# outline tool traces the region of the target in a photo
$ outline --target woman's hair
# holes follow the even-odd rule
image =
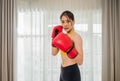
[[[74,21],[74,14],[70,11],[67,10],[65,11],[60,15],[60,19],[62,19],[62,16],[66,16],[72,20]]]

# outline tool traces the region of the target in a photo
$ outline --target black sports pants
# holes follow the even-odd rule
[[[80,71],[77,64],[73,64],[75,65],[66,66],[68,67],[62,67],[61,65],[61,72],[60,77],[60,81],[81,81]]]

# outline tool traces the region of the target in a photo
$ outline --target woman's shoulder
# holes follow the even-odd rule
[[[74,36],[74,40],[73,40],[75,44],[81,46],[83,42],[82,38],[80,34],[76,33]]]
[[[75,36],[74,34],[75,39],[82,40],[82,39],[81,35],[76,32],[75,31]]]

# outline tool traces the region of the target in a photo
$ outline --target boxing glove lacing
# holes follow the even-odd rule
[[[73,45],[71,48],[67,53],[68,55],[74,47]]]
[[[67,55],[71,52],[74,47],[74,42],[71,48],[67,53]],[[76,57],[78,53],[73,57],[74,59]]]
[[[74,47],[74,43],[71,48],[67,53],[68,54],[71,52]]]

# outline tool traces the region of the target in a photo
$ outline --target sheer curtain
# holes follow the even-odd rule
[[[79,67],[81,71],[82,81],[101,81],[102,76],[101,78],[102,56],[102,39],[101,14],[101,0],[50,0],[16,0],[16,27],[14,31],[16,32],[15,36],[16,40],[14,41],[15,45],[14,52],[15,55],[14,60],[15,60],[14,67],[14,72],[15,72],[14,76],[14,80],[17,81],[59,81],[61,61],[60,53],[55,57],[51,55],[51,32],[54,25],[56,25],[60,24],[59,15],[65,10],[69,10],[73,12],[75,16],[75,22],[76,22],[75,26],[75,30],[82,36],[83,40],[84,57],[84,61],[83,65],[79,66]]]

